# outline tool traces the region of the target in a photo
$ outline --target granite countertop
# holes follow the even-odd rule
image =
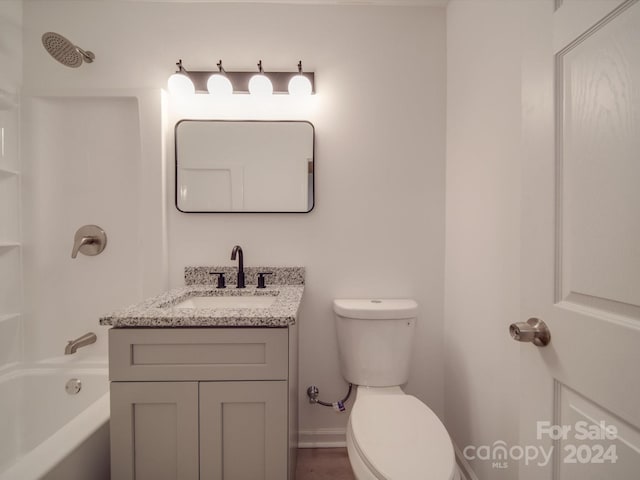
[[[263,290],[249,284],[243,289],[236,289],[234,281],[229,281],[233,275],[227,275],[228,288],[218,289],[210,283],[216,279],[208,275],[201,275],[202,283],[192,283],[194,268],[210,271],[221,271],[220,267],[188,267],[184,270],[187,286],[174,289],[118,311],[102,316],[99,321],[101,325],[110,326],[117,328],[146,327],[287,327],[296,323],[298,311],[304,290],[304,268],[294,267],[301,272],[291,284],[282,284],[268,285]],[[273,304],[268,307],[236,308],[179,308],[175,305],[191,297],[207,297],[210,296],[276,296]],[[277,268],[268,269],[262,266],[260,271],[274,271],[273,278],[281,278],[285,281],[292,279],[290,274],[278,275]]]

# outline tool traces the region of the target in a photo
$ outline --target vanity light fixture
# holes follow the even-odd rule
[[[222,96],[231,95],[233,92],[233,87],[222,65],[222,60],[220,60],[217,65],[219,69],[219,73],[213,73],[209,78],[207,82],[207,89],[210,94],[215,95]]]
[[[291,78],[288,84],[288,91],[290,95],[305,96],[311,94],[313,89],[311,82],[308,77],[303,74],[302,67],[302,63],[303,62],[299,61],[298,66],[298,74],[292,77]]]
[[[176,64],[179,68],[169,79],[168,85],[169,91],[173,94],[181,95],[197,93],[209,93],[213,95],[244,94],[250,93],[257,96],[268,96],[272,94],[309,95],[315,93],[314,72],[303,72],[301,60],[297,66],[297,72],[264,72],[261,59],[257,64],[259,72],[251,71],[227,71],[223,68],[221,59],[217,64],[218,71],[186,71],[180,59]]]
[[[195,93],[195,87],[187,71],[183,68],[181,58],[176,64],[178,67],[178,71],[171,75],[168,80],[168,89],[172,94],[182,96]]]
[[[252,76],[249,82],[248,87],[249,91],[252,95],[267,96],[273,94],[273,86],[271,81],[264,73],[262,65],[262,61],[260,60],[257,65],[259,70],[259,73]]]

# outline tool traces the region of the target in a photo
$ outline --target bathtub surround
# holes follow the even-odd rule
[[[25,283],[25,337],[31,340],[25,344],[25,361],[37,361],[62,354],[67,341],[93,330],[96,318],[104,312],[142,299],[144,275],[143,249],[154,249],[154,245],[143,245],[140,240],[145,219],[138,220],[137,213],[142,206],[141,169],[131,167],[141,163],[139,114],[141,103],[135,97],[73,97],[24,97],[22,114],[29,139],[22,147],[24,167],[23,198],[23,234],[25,245],[24,271]],[[79,255],[71,257],[76,233],[81,225],[99,225],[109,234],[108,245],[98,256]],[[107,342],[104,330],[97,329],[97,343],[77,353],[77,357],[100,357],[106,363]],[[45,57],[48,62],[71,73],[79,73],[84,69],[68,69]]]
[[[6,374],[20,374],[33,368],[50,371],[57,379],[38,394],[19,384],[15,394],[18,400],[8,412],[16,421],[7,426],[7,441],[15,442],[15,450],[7,449],[13,454],[0,469],[9,468],[5,474],[12,479],[109,479],[108,431],[109,401],[107,396],[90,404],[84,403],[91,391],[86,380],[81,392],[72,398],[64,393],[67,372],[77,378],[95,369],[104,371],[95,378],[107,392],[106,358],[107,350],[106,329],[96,328],[96,318],[103,312],[135,301],[167,279],[157,252],[162,250],[162,232],[151,225],[158,217],[151,208],[139,219],[138,214],[149,204],[159,204],[163,198],[152,193],[162,191],[161,177],[155,175],[160,155],[159,142],[145,141],[153,127],[161,125],[160,92],[99,92],[70,96],[57,91],[26,93],[23,84],[20,108],[20,182],[19,189],[22,262],[15,265],[23,270],[25,297],[21,326],[26,342],[19,341],[21,363]],[[75,231],[81,224],[101,224],[110,234],[109,247],[100,256],[71,258]],[[41,442],[24,441],[35,430],[31,422],[42,421],[30,413],[31,409],[53,419],[62,418],[66,425],[37,430],[50,439]],[[97,335],[97,342],[81,349],[73,355],[63,356],[67,341],[93,330]],[[20,281],[13,281],[12,302],[20,301]],[[40,59],[66,69],[50,59],[43,49],[26,55],[45,55]],[[56,396],[59,391],[65,396],[58,402],[36,403]],[[140,241],[143,233],[155,240],[145,245]],[[23,23],[23,38],[30,38],[29,27]],[[2,16],[1,34],[11,30],[5,27],[6,17]],[[145,120],[140,122],[140,111],[148,112]],[[102,420],[94,425],[92,411]],[[84,70],[65,69],[72,73]],[[1,8],[10,2],[0,2]]]
[[[20,361],[22,356],[22,327],[23,319],[21,258],[23,250],[20,228],[21,207],[20,202],[20,187],[21,167],[19,155],[19,129],[20,119],[19,92],[22,80],[22,4],[19,0],[7,0],[0,3],[0,64],[4,66],[0,71],[0,271],[0,371]]]

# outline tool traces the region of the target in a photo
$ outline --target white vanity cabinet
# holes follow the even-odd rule
[[[111,475],[113,480],[281,480],[294,478],[297,423],[297,334],[295,326],[287,328],[115,328],[110,330],[109,345],[111,392]]]

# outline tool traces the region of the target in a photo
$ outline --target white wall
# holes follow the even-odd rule
[[[2,47],[0,50],[0,57],[3,67],[0,71],[0,88],[5,91],[15,94],[19,92],[22,80],[22,0],[3,0],[0,4],[0,20],[2,23],[2,28],[0,31],[0,40]]]
[[[520,243],[521,55],[520,27],[524,2],[453,0],[447,10],[447,146],[446,191],[445,332],[445,423],[457,447],[489,445],[501,440],[510,445],[517,444],[519,351],[517,343],[510,339],[507,325],[519,319]],[[517,462],[511,462],[508,469],[493,469],[491,461],[475,460],[471,466],[480,479],[516,479],[518,474]]]
[[[241,215],[191,215],[178,213],[173,206],[172,156],[167,165],[169,181],[164,205],[152,203],[141,212],[156,215],[155,209],[168,208],[168,233],[169,285],[183,285],[182,271],[185,265],[232,264],[229,257],[233,244],[243,245],[247,265],[304,265],[307,269],[307,286],[300,317],[300,426],[309,441],[335,438],[331,434],[345,427],[346,416],[306,403],[305,387],[313,382],[320,387],[323,399],[337,399],[347,388],[339,373],[331,300],[339,296],[413,297],[421,304],[411,374],[407,389],[428,403],[440,415],[443,410],[442,320],[443,316],[445,89],[445,13],[443,8],[350,6],[243,5],[188,3],[48,1],[26,1],[25,14],[25,81],[27,89],[94,94],[108,89],[161,89],[179,57],[189,69],[212,68],[220,58],[228,70],[249,69],[261,58],[266,69],[293,69],[300,58],[307,70],[316,72],[317,95],[307,107],[276,110],[256,104],[262,118],[289,115],[310,120],[316,127],[317,205],[311,214]],[[95,63],[73,71],[56,64],[40,46],[41,33],[56,30],[97,55]],[[232,117],[235,111],[211,109],[212,115]],[[252,113],[250,108],[241,112],[245,118]],[[170,152],[170,135],[164,146]],[[141,109],[142,120],[149,113]]]

